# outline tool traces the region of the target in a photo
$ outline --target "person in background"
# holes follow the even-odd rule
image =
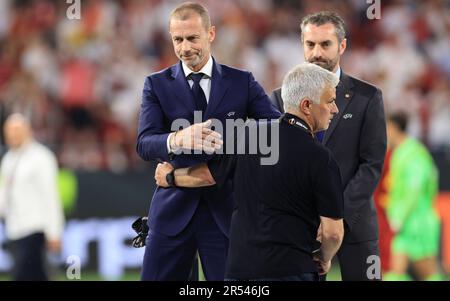
[[[49,279],[46,269],[46,250],[57,254],[61,247],[61,240],[64,224],[64,216],[58,193],[57,182],[58,167],[56,157],[48,148],[34,140],[32,130],[29,122],[22,114],[14,113],[7,118],[4,125],[4,134],[6,143],[9,149],[1,161],[0,172],[0,217],[5,217],[6,237],[10,240],[14,261],[13,280],[20,281],[43,281]]]
[[[393,234],[388,221],[387,218],[386,208],[388,199],[388,184],[390,164],[390,159],[392,152],[388,147],[380,181],[374,193],[374,197],[377,213],[379,229],[379,241],[380,249],[381,269],[383,274],[389,271],[391,259],[391,244],[394,232]]]
[[[406,132],[408,121],[407,115],[401,112],[390,115],[388,119],[388,141],[393,150],[390,164],[388,197],[387,206],[387,215],[390,227],[395,232],[391,247],[392,252],[390,272],[386,273],[385,280],[408,280],[407,270],[410,262],[412,264],[417,276],[420,280],[442,280],[437,259],[439,244],[440,223],[434,208],[434,203],[438,189],[438,172],[429,151],[418,141],[408,136]]]

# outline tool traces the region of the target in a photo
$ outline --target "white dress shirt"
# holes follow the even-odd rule
[[[7,152],[2,160],[0,168],[0,216],[5,217],[6,234],[9,239],[16,240],[38,232],[43,232],[48,240],[56,240],[60,239],[63,231],[64,223],[64,217],[57,186],[57,174],[58,170],[56,158],[52,152],[44,146],[35,141],[31,141],[19,149],[12,149]]]
[[[213,66],[213,61],[211,56],[210,56],[207,62],[200,71],[196,72],[192,71],[183,61],[182,63],[182,67],[186,78],[187,78],[190,88],[192,89],[194,83],[193,80],[191,80],[189,76],[193,73],[201,73],[205,74],[202,79],[201,79],[199,84],[203,91],[205,95],[207,103],[209,103],[210,94],[211,88],[211,81]],[[171,133],[168,137],[167,140],[167,144],[166,142],[168,153],[170,153],[173,151],[170,146],[170,142],[171,136],[175,133]]]
[[[335,74],[340,81],[341,69],[339,66],[338,68],[335,73]]]

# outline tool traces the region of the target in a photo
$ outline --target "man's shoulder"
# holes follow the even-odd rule
[[[177,66],[177,64],[171,66],[158,71],[152,73],[147,76],[147,78],[154,79],[159,79],[166,78],[172,74],[173,74],[174,70]]]
[[[1,156],[0,165],[0,169],[4,168],[5,162],[9,161],[12,155],[11,152],[12,151],[8,149],[6,152],[5,151],[2,157]]]
[[[221,68],[223,73],[232,77],[237,77],[248,78],[251,72],[247,70],[234,67],[228,65],[222,64],[216,62],[220,69]]]
[[[32,142],[32,144],[31,148],[34,153],[44,159],[53,160],[51,161],[56,160],[55,154],[54,154],[50,148],[43,144],[35,141],[36,142]]]
[[[314,140],[314,145],[310,147],[307,162],[312,166],[312,170],[317,171],[322,168],[326,168],[328,166],[337,166],[337,162],[334,156],[332,151],[321,143],[316,140]]]
[[[303,135],[296,134],[297,143],[292,143],[293,139],[289,139],[289,145],[284,139],[283,142],[284,146],[288,148],[288,153],[290,158],[291,158],[290,162],[298,166],[304,167],[309,166],[309,169],[314,171],[324,167],[328,165],[330,161],[334,158],[332,153],[329,149],[324,146],[319,142]],[[303,136],[303,139],[299,137]]]
[[[330,152],[329,149],[316,140],[312,138],[310,133],[305,131],[302,129],[289,125],[285,122],[280,122],[278,119],[272,122],[278,122],[280,126],[280,133],[284,143],[288,146],[289,150],[295,153],[304,155],[317,157],[321,158],[328,157]]]
[[[333,157],[332,151],[328,148],[323,145],[323,144],[316,140],[314,140],[313,143],[312,149],[314,150],[314,154],[316,154],[316,159],[317,157],[320,161],[325,160],[327,160],[325,162],[329,160]]]
[[[353,86],[353,90],[357,92],[359,94],[361,94],[370,98],[371,97],[378,91],[382,91],[380,89],[373,84],[370,83],[361,79],[346,74],[344,75],[348,77],[348,80],[352,82]]]

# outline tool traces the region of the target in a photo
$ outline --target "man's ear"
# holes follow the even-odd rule
[[[301,112],[302,112],[306,115],[310,115],[311,113],[311,108],[312,102],[308,99],[304,99],[300,101],[300,103],[299,108]]]
[[[345,37],[341,42],[339,46],[340,46],[339,49],[339,55],[341,55],[342,56],[346,49],[347,44],[347,40]]]
[[[208,33],[209,37],[209,42],[212,43],[214,41],[216,32],[215,30],[215,26],[211,26],[209,29]]]

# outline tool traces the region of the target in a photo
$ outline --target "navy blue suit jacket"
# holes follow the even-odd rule
[[[145,81],[139,121],[137,144],[137,153],[145,160],[154,160],[158,159],[169,162],[176,168],[191,166],[207,161],[211,156],[188,154],[168,157],[166,142],[171,130],[171,125],[174,120],[181,118],[188,120],[190,124],[194,124],[194,117],[195,103],[192,92],[184,74],[181,62],[147,77]],[[201,198],[205,199],[216,222],[223,233],[228,236],[233,205],[231,181],[222,187],[215,186],[200,188],[157,188],[154,193],[149,214],[149,228],[172,237],[182,231],[191,219]],[[211,90],[208,105],[203,117],[203,121],[214,118],[220,120],[225,127],[225,119],[274,119],[279,117],[280,113],[271,103],[263,88],[256,82],[251,73],[218,64],[214,60],[211,82]]]

